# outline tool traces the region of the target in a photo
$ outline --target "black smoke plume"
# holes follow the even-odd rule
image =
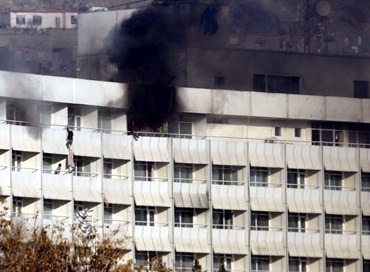
[[[129,95],[128,122],[129,130],[138,130],[148,127],[155,131],[165,122],[168,117],[175,109],[175,91],[176,71],[174,70],[177,53],[185,49],[186,35],[186,17],[179,5],[172,5],[168,6],[152,6],[144,10],[139,11],[134,14],[128,19],[123,21],[112,37],[112,44],[108,52],[110,61],[117,65],[119,71],[118,80],[129,84]]]

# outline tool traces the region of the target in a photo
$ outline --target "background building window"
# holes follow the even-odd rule
[[[68,125],[75,130],[80,131],[81,127],[81,121],[82,119],[81,110],[77,108],[68,108]]]
[[[38,26],[42,24],[42,17],[37,15],[33,15],[32,22],[33,25],[37,25]]]
[[[343,228],[343,216],[337,215],[326,215],[325,218],[325,231],[326,233],[337,234],[342,234]]]
[[[25,15],[16,15],[16,24],[19,25],[24,25],[26,24]]]
[[[179,208],[175,208],[175,227],[181,227],[192,228],[193,226],[193,219],[194,211],[193,209]]]
[[[154,222],[155,208],[153,207],[148,207],[144,206],[140,207],[138,206],[136,207],[135,208],[135,225],[142,226],[154,226]]]
[[[250,186],[264,187],[268,187],[268,168],[258,167],[251,167],[250,170]]]
[[[213,165],[212,168],[212,183],[214,184],[227,185],[236,185],[238,182],[238,170],[235,168],[231,166],[217,165]]]
[[[52,172],[52,155],[50,154],[44,153],[43,156],[43,172],[46,173],[51,174]]]
[[[257,230],[268,231],[269,229],[269,213],[267,212],[260,212],[252,211],[251,214],[251,229],[253,230]]]
[[[22,163],[22,153],[21,151],[17,151],[13,150],[12,153],[12,170],[15,171],[21,171]]]
[[[108,179],[112,178],[113,162],[113,160],[112,159],[108,159],[104,158],[103,165],[104,178],[108,178]]]
[[[274,135],[277,136],[281,136],[281,127],[275,127],[274,130]]]
[[[295,128],[294,131],[294,135],[296,138],[300,138],[301,136],[301,128]]]
[[[191,164],[183,164],[175,163],[174,168],[174,182],[187,183],[192,183],[193,179],[193,165]]]
[[[213,228],[220,229],[232,229],[233,227],[233,218],[234,216],[232,211],[228,210],[219,210],[215,209],[214,208],[212,218],[213,216]]]
[[[104,204],[104,223],[107,224],[112,224],[113,222],[112,218],[113,214],[113,205],[111,204],[107,204],[109,205]]]

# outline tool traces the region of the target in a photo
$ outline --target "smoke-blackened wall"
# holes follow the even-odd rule
[[[187,18],[179,6],[173,5],[171,6],[154,6],[137,12],[128,19],[122,22],[119,28],[114,32],[111,45],[108,51],[110,61],[117,65],[119,73],[117,77],[119,81],[129,83],[129,96],[128,120],[129,126],[135,124],[135,129],[147,127],[157,130],[170,113],[174,111],[175,104],[175,90],[174,85],[176,78],[176,73],[172,67],[174,52],[179,52],[185,47]]]

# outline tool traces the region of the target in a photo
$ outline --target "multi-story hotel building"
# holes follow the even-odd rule
[[[140,263],[154,255],[162,255],[168,267],[190,272],[196,258],[203,270],[218,271],[223,263],[227,271],[370,271],[370,100],[365,98],[188,88],[177,88],[178,111],[168,118],[160,133],[141,132],[133,137],[127,130],[127,85],[118,83],[5,72],[0,72],[0,191],[13,217],[36,218],[45,225],[59,222],[74,223],[77,210],[88,209],[90,223],[101,228],[102,235],[110,235],[111,231],[119,228],[119,236],[128,238],[128,257]],[[74,135],[73,147],[76,170],[72,174],[67,171],[66,125],[73,127]],[[63,167],[59,173],[54,171],[60,163]]]

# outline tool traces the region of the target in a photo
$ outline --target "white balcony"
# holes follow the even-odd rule
[[[207,183],[182,183],[174,182],[173,185],[173,195],[176,207],[183,207],[204,208],[208,208]]]
[[[211,190],[212,194],[212,204],[215,209],[232,210],[247,210],[247,204],[248,198],[243,185],[222,185],[212,184]]]
[[[285,248],[283,236],[283,233],[281,229],[272,229],[268,231],[260,230],[258,231],[253,229],[250,233],[250,244],[251,250],[254,255],[258,255],[281,256],[285,256]]]
[[[314,231],[306,230],[306,232],[288,232],[288,245],[289,255],[295,257],[311,257],[315,258],[315,257],[319,258],[323,257],[323,252],[321,246],[320,234],[319,231]]]
[[[44,173],[43,176],[43,192],[44,198],[50,199],[67,200],[72,200],[72,196],[71,175],[66,173],[67,172],[62,172],[59,174],[48,174]]]
[[[128,243],[129,241],[132,237],[132,223],[131,225],[128,221],[122,220],[113,220],[109,223],[105,222],[104,224],[103,231],[104,238],[108,238],[112,241],[117,240],[115,241],[120,240]]]
[[[75,200],[78,201],[99,202],[102,200],[101,182],[99,177],[95,175],[95,176],[86,177],[82,176],[73,176],[73,195]]]
[[[361,240],[362,238],[362,250],[363,258],[367,260],[370,260],[370,235],[362,235]]]
[[[100,132],[95,131],[91,130],[86,130],[84,131],[74,131],[73,150],[74,154],[79,156],[96,157],[101,157],[101,136]]]
[[[259,143],[249,142],[249,156],[251,165],[257,167],[280,168],[284,168],[285,164],[283,150],[284,145],[275,143]]]
[[[299,189],[287,188],[287,201],[290,212],[297,213],[321,213],[322,211],[320,196],[320,190],[317,188],[311,188]]]
[[[176,163],[200,164],[208,164],[209,162],[208,154],[207,141],[198,139],[172,139],[173,147],[173,151],[174,159]]]
[[[170,243],[170,239],[169,228],[168,226],[135,226],[134,235],[136,249],[144,251],[169,252],[172,250]]]
[[[54,128],[43,128],[42,131],[42,148],[45,153],[57,154],[61,154],[65,155],[69,152],[68,151],[65,144],[66,142],[66,131],[64,127],[58,127]]]
[[[369,216],[370,214],[370,192],[361,192],[361,205],[363,213],[365,216]]]
[[[130,137],[126,135],[118,134],[111,134],[103,133],[102,136],[102,144],[103,154],[104,158],[116,159],[127,160],[131,160],[131,144]]]
[[[12,171],[12,190],[14,195],[21,197],[40,198],[41,196],[41,189],[40,174],[38,169],[28,168],[18,168],[14,169],[20,171]]]
[[[244,255],[248,254],[248,236],[246,230],[243,228],[239,229],[212,229],[212,233],[213,249],[214,253],[219,254],[237,254]]]
[[[330,214],[339,214],[354,215],[358,214],[358,200],[356,191],[354,191],[354,188],[348,188],[353,191],[324,190],[324,201],[325,211]]]
[[[11,125],[11,146],[14,150],[18,150],[32,152],[40,152],[41,148],[41,137],[40,132],[38,128],[29,126],[25,126]],[[59,144],[63,144],[62,142]]]
[[[284,212],[285,208],[283,200],[283,192],[281,187],[262,187],[250,186],[250,196],[251,206],[252,210],[263,211]]]
[[[304,169],[317,170],[321,170],[322,166],[321,161],[321,153],[320,151],[321,147],[317,146],[306,145],[300,144],[286,144],[286,157],[287,163],[289,168],[294,169]]]
[[[1,179],[0,186],[0,194],[3,195],[9,195],[11,194],[10,181],[10,174],[9,167],[5,166],[0,166],[0,175]]]
[[[323,163],[325,167],[325,170],[334,171],[358,172],[358,168],[357,155],[356,148],[341,147],[333,146],[323,146]]]
[[[171,203],[170,202],[168,182],[166,181],[134,181],[134,193],[135,201],[136,205],[145,206],[153,206],[166,207],[170,207]]]
[[[10,128],[10,125],[8,125],[4,122],[0,124],[0,149],[9,150],[10,148],[10,136],[9,132]]]
[[[130,194],[130,184],[127,177],[123,177],[119,179],[112,179],[104,178],[103,183],[103,191],[104,197],[108,203],[116,204],[120,204],[131,205]]]
[[[213,164],[218,165],[246,166],[247,164],[247,147],[244,142],[232,141],[225,141],[211,140],[211,155]]]
[[[351,233],[335,234],[325,233],[325,251],[328,258],[349,259],[356,259],[360,258],[359,249],[359,244],[358,237],[355,233]]]
[[[133,147],[133,151],[135,160],[140,161],[166,162],[169,162],[170,160],[168,144],[168,138],[154,137],[141,137],[134,142]]]
[[[208,238],[208,230],[206,226],[202,225],[193,225],[193,228],[181,227],[174,227],[174,237],[175,247],[176,251],[181,252],[204,253],[210,253]]]

